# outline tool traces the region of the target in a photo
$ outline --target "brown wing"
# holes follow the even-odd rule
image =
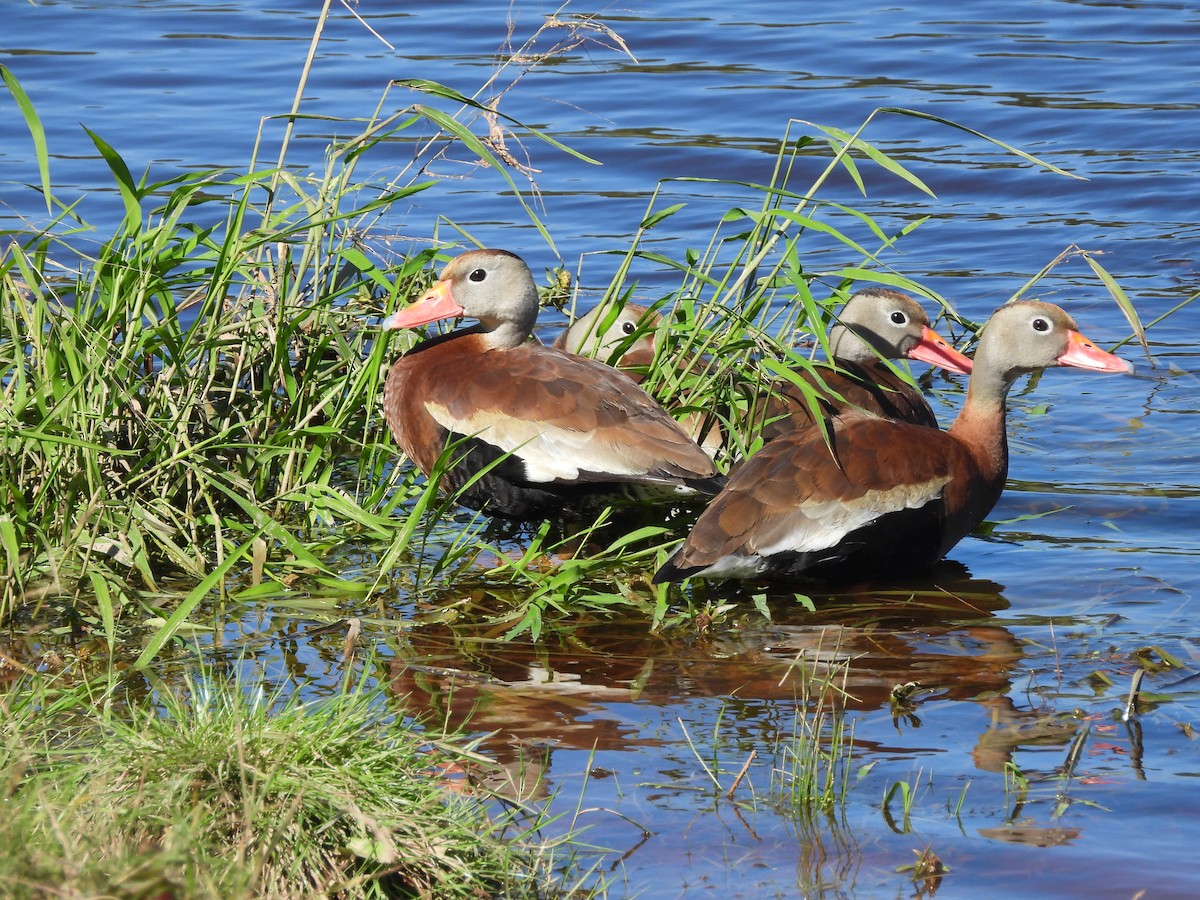
[[[735,472],[720,495],[709,505],[659,581],[711,569],[711,577],[740,576],[763,570],[762,559],[780,554],[831,560],[843,539],[889,516],[942,504],[952,479],[968,477],[975,467],[968,452],[954,439],[939,431],[853,412],[835,421],[829,446],[815,429],[786,435],[770,443]],[[941,546],[943,535],[911,535],[924,546]],[[933,521],[944,522],[950,511],[940,509]],[[906,540],[902,533],[892,539]]]
[[[711,461],[654,400],[622,374],[602,364],[533,343],[507,350],[486,350],[476,336],[467,336],[418,350],[419,365],[413,365],[403,388],[410,402],[450,435],[473,436],[522,460],[528,480],[539,483],[613,480],[677,482],[684,479],[707,479],[717,474]]]
[[[820,407],[828,416],[847,410],[863,410],[881,417],[933,428],[938,428],[936,417],[921,392],[907,381],[884,366],[840,362],[837,369],[821,367],[819,376],[807,371],[797,371],[797,375],[805,380],[821,396]],[[784,434],[813,427],[812,408],[799,387],[789,384],[782,384],[775,395],[767,401],[763,439],[770,441]]]

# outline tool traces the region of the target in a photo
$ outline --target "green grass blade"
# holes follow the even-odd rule
[[[1153,360],[1149,345],[1146,336],[1145,329],[1131,300],[1115,279],[1094,257],[1091,253],[1084,253],[1084,257],[1090,268],[1101,280],[1126,318],[1139,341],[1148,359]]]
[[[123,158],[106,142],[97,134],[84,127],[85,131],[89,136],[105,160],[114,176],[126,210],[126,223],[130,230],[136,230],[141,227],[143,222],[140,192]]]
[[[32,102],[19,83],[15,76],[7,66],[0,65],[0,76],[15,100],[24,118],[33,142],[39,173],[41,189],[45,199],[48,214],[53,214],[52,196],[49,172],[49,162],[48,149],[43,126]]]
[[[424,79],[400,79],[392,81],[393,85],[409,88],[420,92],[454,101],[517,126],[559,150],[581,161],[594,165],[602,165],[599,161],[562,143],[547,133],[531,127],[496,110],[468,97],[449,87]]]
[[[508,166],[494,155],[485,143],[468,128],[450,116],[434,108],[427,106],[418,106],[418,111],[445,131],[455,136],[475,155],[503,177],[513,192],[514,196],[525,210],[530,219],[550,248],[557,254],[557,250],[550,233],[532,208],[508,171]]]
[[[252,549],[253,539],[245,541],[237,547],[193,589],[185,596],[163,625],[154,633],[134,663],[134,669],[142,669],[149,665],[165,645],[177,632],[197,605],[222,583],[232,568]]]
[[[1089,180],[1084,177],[1070,172],[1005,142],[951,120],[925,112],[910,109],[894,107],[882,107],[878,112],[896,114],[931,121],[975,136],[1039,167],[1062,176],[1079,180]]]
[[[117,645],[116,636],[114,606],[111,592],[107,583],[101,574],[96,572],[89,572],[90,580],[96,595],[96,599],[104,631],[105,638],[110,648]]]

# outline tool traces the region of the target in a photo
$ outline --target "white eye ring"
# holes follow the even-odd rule
[[[1036,315],[1031,321],[1031,326],[1034,331],[1041,333],[1051,333],[1054,329],[1053,323],[1043,315]]]
[[[889,317],[892,324],[900,326],[906,325],[909,322],[907,317],[901,310],[896,310],[891,313]]]
[[[628,321],[622,322],[622,331],[627,335],[633,334],[636,329],[635,323]]]

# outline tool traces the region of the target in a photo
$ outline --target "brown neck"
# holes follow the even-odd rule
[[[988,340],[986,332],[976,353],[965,404],[948,433],[970,450],[986,480],[1000,490],[1007,475],[1008,453],[1006,434],[1006,402],[1009,389],[1022,370],[1006,357],[1006,344]]]
[[[958,416],[949,430],[949,434],[968,450],[974,459],[985,482],[998,494],[1007,478],[1008,464],[1008,450],[1006,432],[1006,403],[1007,385],[999,394],[980,386],[974,374],[968,389],[967,399]]]

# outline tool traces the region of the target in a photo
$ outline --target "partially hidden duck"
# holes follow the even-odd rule
[[[599,305],[575,319],[557,335],[552,346],[576,355],[592,357],[621,369],[635,382],[640,383],[644,380],[644,369],[652,363],[655,352],[655,331],[662,320],[659,314],[640,304],[629,302],[616,309],[606,305]]]
[[[568,352],[609,363],[639,385],[643,383],[656,354],[655,332],[661,321],[660,314],[640,304],[628,302],[615,310],[607,306],[598,306],[576,319],[556,337],[553,345]],[[698,412],[680,414],[679,423],[711,458],[716,456],[725,443],[723,431],[716,417]]]
[[[715,493],[724,482],[710,459],[657,402],[628,378],[604,364],[530,341],[539,308],[536,286],[527,265],[514,254],[496,248],[466,252],[448,263],[436,284],[415,303],[384,321],[384,329],[409,328],[446,318],[473,317],[478,324],[425,340],[396,361],[387,375],[384,392],[384,413],[396,442],[422,472],[429,475],[448,446],[450,463],[441,480],[444,488],[461,492],[460,503],[475,509],[520,519],[591,511],[636,489],[638,493]]]
[[[844,306],[829,334],[829,351],[833,363],[795,372],[819,395],[818,410],[826,418],[850,409],[859,409],[886,418],[937,428],[936,415],[919,389],[885,364],[884,360],[908,359],[924,362],[960,374],[970,374],[973,362],[955,349],[931,327],[928,316],[918,302],[905,293],[873,285],[855,292]],[[762,435],[767,442],[788,433],[811,428],[814,422],[813,408],[797,385],[782,380],[766,402]]]
[[[801,386],[781,378],[756,400],[749,420],[763,422],[761,432],[764,441],[814,426],[814,413],[827,418],[854,407],[882,416],[937,428],[936,417],[919,389],[887,366],[884,360],[910,359],[925,362],[959,374],[970,374],[972,362],[931,328],[929,318],[918,302],[899,291],[873,286],[856,291],[846,303],[828,337],[832,363],[817,364],[813,369],[795,368],[794,373],[817,398],[811,404]],[[610,362],[639,382],[655,354],[654,331],[660,321],[657,313],[629,302],[611,315],[599,306],[576,320],[556,338],[555,346]],[[699,436],[704,417],[693,414],[682,420],[686,430],[699,439],[710,456],[722,449],[722,430],[709,424],[706,434]]]
[[[778,436],[733,474],[679,548],[654,577],[655,582],[678,581],[692,576],[770,580],[818,579],[833,580],[899,576],[927,570],[984,520],[1001,495],[1007,476],[1006,399],[1010,387],[1020,375],[1053,365],[1127,374],[1132,366],[1088,341],[1063,309],[1043,302],[1023,301],[1000,307],[985,326],[979,341],[965,404],[948,432],[850,409],[834,419],[828,443],[816,428]]]

